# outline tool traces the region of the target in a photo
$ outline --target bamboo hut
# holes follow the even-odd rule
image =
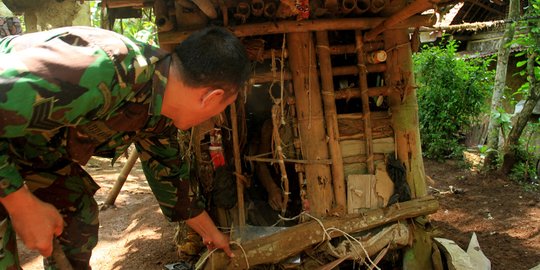
[[[255,269],[269,265],[279,265],[280,269],[331,269],[345,265],[350,269],[442,269],[442,254],[432,240],[432,233],[427,216],[437,210],[438,202],[428,195],[419,137],[417,105],[411,57],[418,38],[410,29],[434,25],[434,14],[422,15],[424,11],[442,7],[452,1],[430,0],[125,0],[103,0],[103,6],[110,9],[153,7],[161,46],[169,50],[195,30],[208,25],[225,26],[244,42],[253,63],[253,75],[238,99],[221,118],[194,128],[190,136],[197,173],[203,187],[211,186],[216,174],[211,161],[216,154],[225,154],[234,190],[228,189],[226,194],[236,194],[230,207],[214,206],[211,212],[219,226],[231,228],[235,258],[229,259],[221,252],[214,252],[199,262],[203,269]],[[274,212],[280,224],[289,224],[284,228],[263,226],[259,229],[275,228],[271,234],[262,234],[254,225],[253,216],[269,214],[253,205],[249,191],[256,184],[256,170],[250,170],[247,164],[272,164],[278,179],[282,201],[279,215]],[[262,125],[254,120],[263,115],[271,120],[269,153],[249,152],[250,142]],[[285,138],[279,130],[287,125],[293,134]],[[294,156],[285,153],[285,142],[293,146]],[[245,233],[255,228],[256,236]]]

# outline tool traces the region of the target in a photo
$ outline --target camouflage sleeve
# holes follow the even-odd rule
[[[170,127],[159,136],[155,136],[142,139],[135,144],[139,155],[146,178],[159,204],[162,211],[167,218],[172,221],[185,220],[198,215],[204,210],[205,205],[195,193],[191,191],[189,176],[189,169],[187,163],[181,161],[181,154],[177,136],[177,129],[174,127]]]
[[[159,55],[152,54],[159,51],[135,43],[122,36],[108,31],[82,27],[58,28],[58,29],[19,36],[10,36],[0,40],[0,196],[6,196],[23,185],[23,181],[8,153],[10,138],[43,134],[46,138],[62,127],[84,124],[96,119],[105,118],[114,112],[116,105],[132,95],[132,84],[142,84],[151,79],[154,72],[154,63],[159,60]]]
[[[9,145],[9,138],[21,137],[39,133],[50,134],[61,127],[82,122],[84,116],[88,116],[98,112],[104,103],[104,97],[98,87],[92,86],[91,82],[96,80],[94,76],[83,75],[85,70],[76,65],[72,68],[66,63],[58,63],[62,55],[61,51],[44,46],[28,49],[23,51],[0,55],[0,196],[6,196],[22,187],[23,181],[8,153]],[[110,84],[115,71],[112,67],[108,70],[106,66],[97,74],[105,84]],[[97,53],[85,60],[98,64],[106,62],[109,57]],[[71,60],[69,64],[73,64]]]

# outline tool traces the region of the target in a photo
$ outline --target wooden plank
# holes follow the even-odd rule
[[[348,117],[343,117],[346,115],[338,115],[338,124],[340,139],[342,139],[355,134],[360,134],[364,133],[364,126],[361,120],[363,118],[363,114],[349,114]],[[391,116],[385,111],[383,112],[374,112],[371,114],[372,132],[373,139],[377,138],[393,136],[393,131],[391,124]],[[359,117],[355,119],[355,115]],[[365,136],[360,137],[363,139]]]
[[[378,208],[377,200],[377,196],[375,190],[376,179],[375,175],[365,174],[361,175],[349,175],[347,178],[347,213],[350,214],[359,213],[366,209],[373,209]]]
[[[341,150],[343,157],[347,157],[359,155],[366,155],[365,145],[365,141],[357,140],[346,140],[340,142]],[[394,138],[390,137],[375,139],[373,141],[373,153],[391,153],[395,151]]]

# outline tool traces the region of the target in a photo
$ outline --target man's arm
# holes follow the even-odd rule
[[[209,250],[216,249],[214,248],[221,249],[230,257],[234,257],[234,255],[230,249],[229,243],[229,239],[226,235],[219,231],[206,211],[204,211],[200,214],[190,219],[186,220],[186,224],[199,234],[203,239],[203,243],[207,246]]]
[[[0,197],[0,201],[9,213],[12,225],[14,229],[23,242],[29,249],[38,250],[40,254],[46,257],[50,256],[52,252],[52,240],[54,236],[58,236],[62,233],[63,227],[63,219],[55,207],[49,204],[45,203],[38,199],[24,186],[4,197]]]
[[[181,154],[177,136],[177,129],[172,126],[158,136],[154,136],[140,140],[136,144],[137,149],[147,181],[160,205],[162,211],[167,218],[172,221],[183,220],[203,238],[204,242],[210,249],[215,248],[223,249],[229,255],[233,255],[230,250],[228,237],[218,230],[208,214],[204,209],[205,207],[204,203],[200,201],[190,192],[189,177],[189,169],[186,164],[181,161]]]

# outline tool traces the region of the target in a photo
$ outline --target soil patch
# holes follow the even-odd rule
[[[472,233],[476,232],[482,250],[492,263],[492,270],[500,269],[527,270],[540,264],[540,193],[528,192],[518,185],[503,178],[491,175],[483,175],[460,166],[455,162],[440,163],[425,159],[426,174],[434,180],[429,190],[440,200],[440,210],[430,217],[443,238],[453,239],[465,251]],[[176,224],[167,222],[163,216],[146,182],[138,162],[130,175],[116,202],[116,208],[108,209],[100,212],[101,225],[98,245],[94,252],[91,262],[93,269],[105,270],[134,269],[156,270],[163,269],[164,265],[179,261],[173,240]],[[97,202],[102,202],[114,183],[125,160],[119,162],[112,168],[109,160],[93,159],[86,168],[102,187],[96,195]],[[35,252],[27,251],[20,242],[23,269],[42,269],[40,256]]]

